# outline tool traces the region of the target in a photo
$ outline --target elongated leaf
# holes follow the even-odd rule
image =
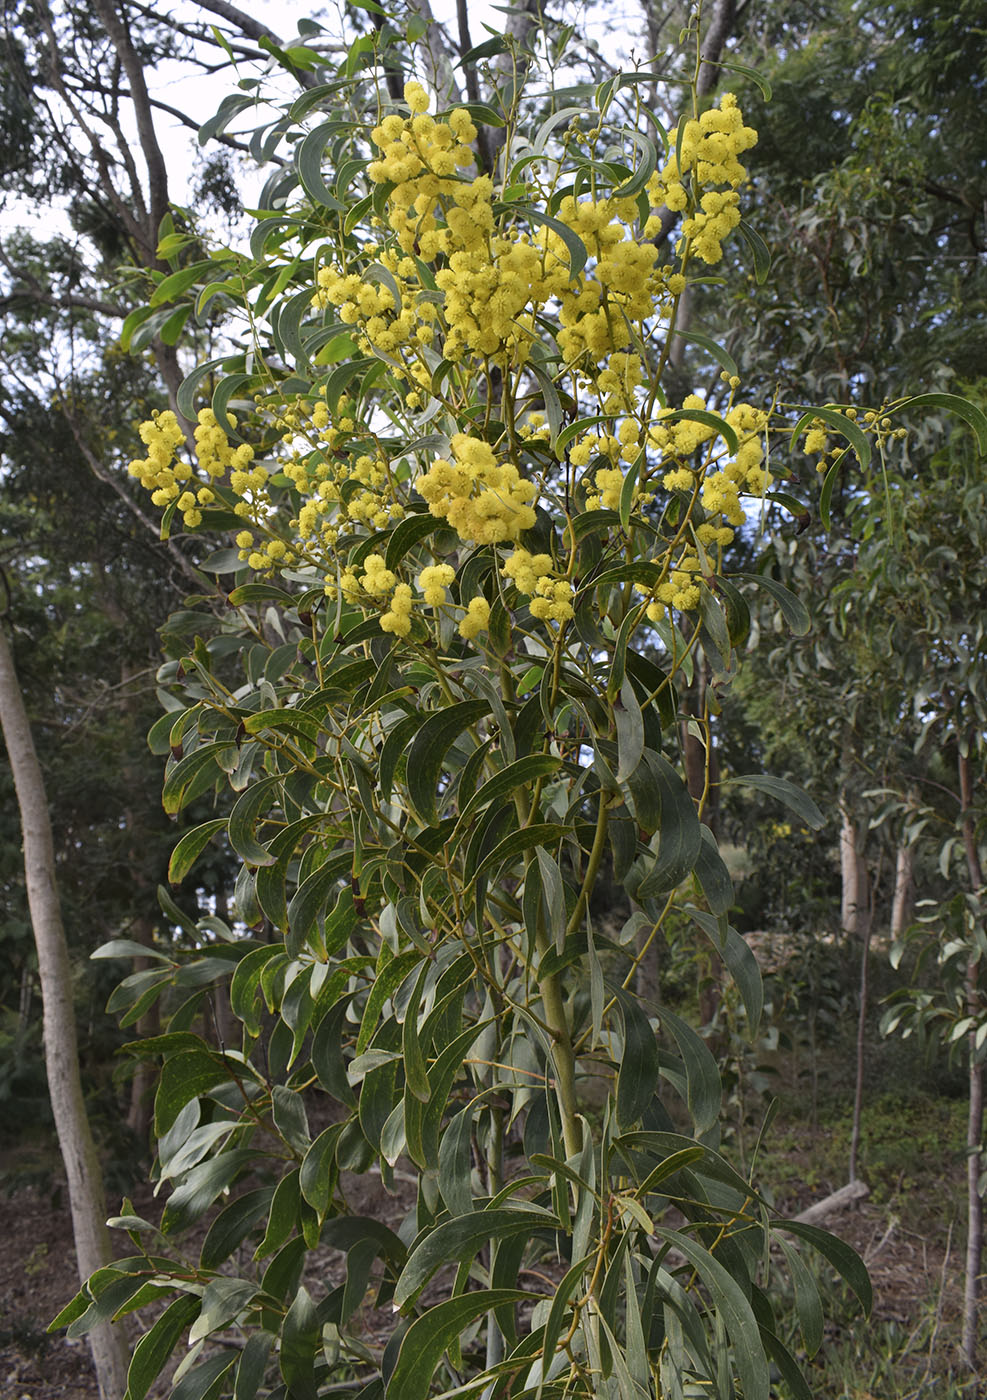
[[[238,1364],[233,1393],[233,1400],[254,1400],[265,1378],[268,1358],[275,1339],[269,1332],[254,1332],[248,1337]]]
[[[378,788],[381,802],[389,802],[394,779],[399,763],[412,737],[422,726],[427,718],[418,713],[413,713],[397,721],[389,731],[380,752],[378,767]]]
[[[706,410],[689,408],[676,410],[662,416],[661,421],[662,425],[682,421],[696,421],[710,428],[726,442],[730,452],[734,454],[738,451],[739,443],[735,430],[719,415]]]
[[[539,847],[555,847],[565,834],[567,828],[556,823],[535,823],[511,833],[500,842],[482,859],[475,872],[475,877],[479,878],[486,873],[495,871],[508,862],[513,863],[523,852]]]
[[[699,346],[711,358],[716,361],[725,372],[732,376],[739,376],[739,370],[736,363],[726,350],[711,338],[694,330],[684,331],[676,328],[675,335],[689,343]]]
[[[791,1394],[791,1400],[813,1400],[813,1393],[806,1381],[795,1359],[777,1336],[761,1323],[760,1331],[767,1353],[778,1369]]]
[[[471,1182],[472,1163],[471,1156],[471,1143],[474,1107],[471,1103],[453,1117],[441,1138],[438,1157],[438,1172],[439,1190],[452,1216],[469,1214],[473,1209]]]
[[[128,1386],[124,1400],[144,1400],[148,1390],[175,1349],[179,1337],[199,1311],[200,1300],[197,1296],[183,1295],[170,1304],[136,1346],[128,1371]]]
[[[385,1393],[389,1400],[426,1400],[431,1390],[431,1381],[444,1353],[451,1347],[469,1324],[489,1310],[505,1305],[530,1301],[537,1296],[515,1289],[500,1288],[465,1293],[432,1307],[412,1324],[403,1338],[394,1369],[386,1385]]]
[[[532,206],[528,205],[495,203],[492,208],[495,215],[512,213],[524,220],[547,227],[558,236],[565,246],[569,256],[569,277],[571,282],[577,279],[585,266],[588,255],[588,250],[583,242],[567,225]]]
[[[468,824],[475,814],[493,803],[498,802],[520,787],[528,788],[539,779],[557,772],[562,761],[549,754],[532,754],[521,758],[508,765],[480,787],[461,810],[449,846],[454,848],[468,828]]]
[[[219,756],[233,752],[233,746],[225,741],[214,741],[200,747],[180,760],[167,774],[162,792],[162,803],[167,814],[175,815],[190,801],[214,782],[223,771],[219,764]]]
[[[246,1193],[233,1201],[222,1210],[212,1223],[203,1242],[200,1257],[200,1267],[208,1270],[215,1269],[227,1259],[242,1243],[268,1210],[274,1193],[274,1186],[266,1186]]]
[[[755,574],[741,573],[734,576],[753,584],[769,593],[778,605],[792,633],[797,636],[805,636],[811,630],[811,619],[807,607],[795,594],[772,578],[764,574]]]
[[[719,920],[704,911],[686,905],[686,911],[706,934],[727,967],[741,994],[748,1020],[748,1026],[751,1037],[757,1034],[763,1009],[764,992],[760,969],[752,949],[736,930],[728,925],[724,933]]]
[[[222,265],[213,259],[197,262],[166,277],[157,285],[150,299],[149,306],[156,307],[172,300],[179,296],[196,282],[203,279],[208,274],[222,271]]]
[[[723,1319],[733,1347],[735,1365],[741,1382],[744,1400],[769,1400],[770,1388],[768,1368],[760,1338],[759,1330],[751,1306],[740,1287],[723,1266],[700,1244],[683,1233],[656,1226],[655,1234],[670,1243],[683,1254],[699,1275],[708,1290],[712,1304]]]
[[[288,918],[289,934],[286,940],[287,952],[294,957],[310,938],[320,916],[324,916],[330,899],[335,892],[338,898],[340,881],[352,868],[352,854],[344,851],[338,856],[333,856],[306,878],[297,889],[288,906]]]
[[[770,249],[761,236],[746,220],[741,219],[737,228],[748,247],[754,261],[755,279],[758,285],[763,285],[770,271],[771,263],[771,256]]]
[[[873,1302],[872,1285],[865,1265],[855,1250],[837,1237],[817,1227],[794,1221],[782,1222],[782,1228],[809,1243],[830,1262],[855,1294],[865,1313],[869,1315]]]
[[[201,1050],[189,1049],[170,1056],[163,1065],[155,1100],[155,1131],[158,1137],[163,1136],[173,1124],[181,1109],[194,1098],[221,1083],[231,1081],[234,1073],[220,1055]]]
[[[962,418],[971,426],[977,438],[979,449],[982,454],[987,454],[987,417],[979,407],[967,398],[947,393],[926,393],[910,397],[886,409],[886,416],[892,417],[918,409],[929,408],[941,410]]]
[[[229,842],[244,861],[253,866],[273,865],[276,859],[267,848],[261,845],[254,836],[254,828],[261,814],[270,806],[273,795],[282,789],[285,781],[283,775],[275,774],[250,785],[235,803],[229,817]]]
[[[540,1228],[557,1229],[561,1223],[550,1212],[520,1207],[516,1209],[489,1209],[456,1216],[434,1227],[411,1252],[395,1288],[394,1305],[400,1309],[414,1299],[439,1267],[451,1261],[462,1261],[472,1258],[483,1245],[493,1239],[503,1239],[519,1233],[529,1233]]]
[[[201,1312],[189,1332],[189,1345],[229,1326],[256,1293],[256,1285],[246,1280],[221,1276],[208,1284],[202,1296]]]
[[[758,775],[740,775],[723,779],[723,785],[730,784],[752,788],[765,793],[781,802],[796,814],[801,820],[814,829],[821,829],[825,824],[826,819],[813,799],[799,787],[785,779],[770,775]]]
[[[172,964],[172,960],[165,952],[130,939],[113,939],[97,948],[90,956],[91,960],[141,957],[154,959],[163,963]]]
[[[177,844],[170,859],[168,870],[168,881],[174,885],[180,884],[191,869],[213,836],[227,825],[227,818],[217,818],[203,823],[186,833]]]
[[[316,1355],[321,1349],[321,1330],[315,1304],[303,1285],[298,1290],[285,1318],[281,1333],[280,1370],[293,1400],[316,1400],[317,1390],[314,1371]]]
[[[624,1023],[624,1047],[618,1071],[617,1090],[617,1119],[622,1126],[629,1127],[640,1119],[654,1097],[659,1075],[659,1054],[655,1031],[637,999],[622,989],[618,989],[617,994]]]
[[[734,903],[733,884],[728,870],[720,854],[716,839],[706,825],[701,826],[702,842],[695,868],[695,872],[712,913],[717,916],[726,914]]]
[[[408,752],[407,779],[409,799],[416,812],[429,825],[437,825],[436,793],[446,756],[453,743],[472,725],[489,713],[490,707],[486,700],[470,700],[460,702],[429,716],[418,730]]]
[[[819,1291],[814,1278],[797,1250],[781,1238],[779,1242],[786,1258],[794,1287],[796,1307],[800,1330],[807,1354],[810,1358],[815,1355],[822,1343],[824,1325],[823,1314]]]
[[[825,474],[819,498],[819,514],[823,527],[828,531],[832,529],[831,508],[832,498],[845,461],[850,450],[849,446],[833,459]]]
[[[306,1153],[299,1172],[299,1183],[301,1194],[321,1218],[327,1211],[332,1199],[336,1176],[334,1165],[335,1149],[345,1124],[335,1123],[326,1128],[311,1144]]]
[[[385,556],[386,569],[395,570],[408,552],[439,528],[440,522],[430,513],[409,515],[398,523],[388,537]]]
[[[633,684],[626,676],[620,688],[619,700],[614,704],[614,717],[617,737],[618,759],[617,781],[622,784],[636,771],[643,755],[645,744],[645,729],[641,710]]]
[[[230,1372],[238,1360],[239,1352],[228,1348],[209,1357],[184,1373],[177,1385],[172,1389],[169,1400],[215,1400],[221,1393],[220,1383],[223,1376]]]
[[[198,1220],[233,1183],[249,1162],[255,1160],[252,1149],[238,1148],[222,1152],[219,1156],[208,1159],[190,1170],[181,1185],[173,1193],[169,1199],[162,1217],[161,1229],[164,1234],[179,1232]]]
[[[700,1135],[714,1126],[718,1120],[721,1103],[721,1083],[716,1061],[705,1042],[688,1023],[664,1007],[661,1011],[662,1026],[667,1027],[675,1039],[686,1070],[689,1111],[693,1116],[696,1134]]]
[[[849,442],[857,456],[862,469],[866,470],[870,463],[872,454],[870,441],[860,427],[852,420],[835,408],[827,407],[806,408],[793,429],[790,441],[794,447],[799,435],[817,419],[823,422],[829,429],[838,433]]]
[[[322,124],[308,133],[296,148],[296,165],[301,182],[306,192],[316,204],[340,212],[346,208],[327,186],[322,174],[322,160],[326,145],[339,128],[339,121],[330,121]]]
[[[656,859],[635,894],[640,900],[676,887],[692,870],[700,853],[702,840],[699,820],[693,800],[681,776],[662,755],[645,748],[644,758],[650,768],[661,805],[661,818]]]
[[[423,1103],[427,1103],[431,1095],[425,1060],[418,1034],[418,1015],[425,984],[430,968],[426,961],[422,966],[405,1010],[402,1039],[403,1065],[409,1091]]]
[[[355,1049],[357,1056],[364,1052],[372,1039],[382,1007],[421,959],[421,953],[410,950],[385,963],[378,962],[378,968],[362,1018]]]

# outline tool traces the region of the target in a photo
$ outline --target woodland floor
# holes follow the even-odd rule
[[[962,1153],[946,1142],[961,1125],[957,1112],[917,1127],[893,1102],[878,1109],[868,1138],[875,1186],[870,1199],[826,1220],[826,1226],[856,1248],[869,1265],[876,1302],[869,1323],[853,1320],[851,1308],[836,1293],[827,1300],[826,1316],[834,1316],[812,1375],[814,1394],[857,1400],[885,1400],[891,1396],[955,1396],[962,1391],[941,1385],[955,1349],[962,1271]],[[69,1215],[58,1184],[18,1186],[11,1159],[0,1158],[0,1239],[0,1400],[97,1400],[97,1390],[85,1343],[46,1335],[45,1326],[77,1289]],[[777,1206],[792,1214],[843,1184],[839,1163],[845,1131],[842,1122],[825,1131],[775,1121],[764,1166]],[[378,1178],[371,1176],[350,1182],[350,1206],[396,1225],[408,1203],[384,1193]],[[154,1202],[138,1196],[137,1209],[153,1216]],[[937,1102],[926,1100],[926,1113],[936,1117]]]
[[[814,1400],[980,1400],[986,1393],[956,1366],[965,1246],[965,1107],[962,1077],[939,1078],[875,1034],[868,1046],[869,1080],[860,1150],[860,1175],[871,1187],[871,1197],[821,1222],[865,1257],[874,1290],[874,1311],[867,1321],[819,1268],[827,1333],[818,1357],[805,1368]],[[79,1287],[69,1217],[52,1147],[41,1148],[45,1169],[0,1146],[0,1400],[99,1400],[86,1344],[46,1334],[46,1326]],[[814,1085],[789,1050],[775,1062],[785,1071],[775,1076],[769,1052],[755,1068],[765,1072],[779,1107],[760,1148],[757,1184],[781,1215],[792,1216],[846,1183],[853,1055],[847,1021],[837,1027],[818,1059]],[[377,1175],[350,1177],[343,1183],[350,1209],[397,1227],[413,1199],[413,1178],[399,1173],[398,1194],[388,1197]],[[768,1099],[753,1091],[743,1133],[726,1133],[724,1149],[742,1169],[759,1132]],[[343,1256],[328,1252],[318,1263],[318,1286],[342,1280]],[[154,1220],[161,1205],[144,1189],[131,1193],[138,1213]],[[364,1321],[368,1341],[374,1341],[376,1317],[368,1311]],[[987,1354],[987,1310],[981,1322],[981,1354]],[[169,1388],[163,1383],[147,1400],[157,1400]],[[120,1232],[120,1253],[129,1250],[129,1240]],[[386,1335],[393,1319],[382,1319]]]

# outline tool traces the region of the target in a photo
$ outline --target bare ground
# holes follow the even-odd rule
[[[0,1255],[0,1400],[99,1400],[86,1343],[46,1334],[47,1324],[76,1291],[77,1281],[69,1215],[59,1190],[33,1185],[0,1197],[0,1230],[4,1246]],[[959,1306],[962,1241],[954,1236],[951,1244],[928,1216],[923,1224],[898,1202],[895,1206],[865,1201],[827,1220],[826,1226],[855,1247],[868,1263],[875,1291],[875,1307],[870,1326],[895,1321],[906,1335],[938,1305],[941,1328],[951,1332]],[[378,1179],[369,1176],[358,1185],[352,1205],[395,1226],[406,1204],[383,1193]],[[810,1190],[799,1183],[801,1159],[812,1160],[812,1142],[794,1146],[791,1156],[792,1173],[783,1203],[787,1211],[800,1209],[826,1193],[825,1184]],[[853,1324],[845,1321],[831,1325],[827,1340],[831,1344]],[[145,1199],[139,1208],[151,1215],[154,1204]]]

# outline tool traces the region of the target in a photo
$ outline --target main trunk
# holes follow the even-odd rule
[[[8,752],[21,818],[27,894],[37,953],[43,1003],[44,1046],[50,1099],[66,1175],[80,1281],[109,1262],[112,1256],[100,1169],[84,1106],[77,1050],[70,961],[55,882],[54,848],[43,780],[5,631],[0,625],[0,722]],[[120,1400],[127,1386],[127,1352],[123,1332],[106,1323],[89,1334],[102,1400]]]
[[[980,1287],[983,1253],[983,1202],[979,1188],[981,1166],[984,1105],[983,1098],[983,1066],[979,1056],[975,1028],[968,1036],[969,1095],[967,1133],[967,1186],[968,1224],[963,1318],[962,1351],[964,1361],[974,1373],[977,1369],[977,1341]],[[961,823],[970,884],[973,891],[982,890],[984,883],[972,809],[973,787],[968,750],[959,754],[958,771],[962,812]],[[966,970],[966,990],[967,1012],[972,1018],[981,1015],[978,958],[971,958]]]

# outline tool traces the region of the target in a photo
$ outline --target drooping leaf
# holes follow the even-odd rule
[[[184,1294],[170,1304],[137,1344],[128,1371],[128,1385],[124,1400],[143,1400],[149,1389],[172,1354],[182,1333],[199,1311],[200,1299],[193,1295]]]
[[[402,1340],[394,1370],[387,1382],[385,1393],[389,1400],[426,1400],[431,1390],[432,1379],[444,1353],[454,1344],[462,1332],[473,1320],[492,1309],[505,1304],[521,1303],[537,1296],[517,1289],[500,1288],[482,1290],[461,1294],[431,1308],[413,1323]]]
[[[471,1258],[486,1242],[536,1230],[558,1228],[559,1221],[549,1211],[533,1210],[530,1206],[513,1209],[490,1209],[471,1212],[456,1216],[434,1227],[412,1251],[397,1283],[394,1296],[395,1306],[401,1308],[413,1300],[438,1268],[450,1261],[460,1261]]]

